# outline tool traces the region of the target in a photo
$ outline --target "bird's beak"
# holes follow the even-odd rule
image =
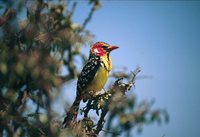
[[[108,49],[109,52],[111,52],[111,51],[116,49],[120,47],[116,46],[110,46]]]

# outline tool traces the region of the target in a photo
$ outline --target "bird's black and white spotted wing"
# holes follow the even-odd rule
[[[83,68],[80,75],[79,76],[77,84],[77,94],[79,94],[80,95],[83,90],[87,88],[87,86],[91,83],[93,79],[101,64],[100,57],[99,57],[95,55],[92,56],[91,55],[88,61],[84,67]]]

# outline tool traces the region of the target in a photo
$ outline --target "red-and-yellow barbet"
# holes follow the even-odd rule
[[[78,113],[79,105],[82,99],[83,100],[87,100],[93,97],[99,93],[103,88],[108,78],[110,70],[111,72],[112,66],[112,62],[110,56],[109,56],[111,51],[118,48],[117,46],[111,46],[108,44],[104,42],[98,42],[94,44],[93,44],[90,49],[90,53],[89,58],[86,64],[83,68],[79,77],[78,78],[76,96],[75,100],[73,103],[69,111],[68,111],[63,123],[63,127],[68,127],[72,120],[76,119],[76,117]]]

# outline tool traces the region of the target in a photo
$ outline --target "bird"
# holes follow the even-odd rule
[[[76,97],[71,107],[67,113],[67,115],[64,120],[63,125],[63,127],[68,127],[70,124],[72,120],[76,119],[78,113],[79,107],[81,100],[86,101],[92,98],[96,95],[100,93],[107,81],[110,72],[112,68],[112,62],[110,56],[110,52],[120,47],[116,46],[112,46],[104,42],[97,42],[90,47],[90,52],[89,57],[80,74],[78,78],[76,92]]]

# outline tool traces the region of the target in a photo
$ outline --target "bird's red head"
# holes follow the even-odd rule
[[[94,44],[91,46],[91,51],[89,51],[93,54],[96,54],[98,56],[103,56],[110,53],[112,50],[119,48],[118,46],[111,46],[108,44],[104,42],[98,42]]]

